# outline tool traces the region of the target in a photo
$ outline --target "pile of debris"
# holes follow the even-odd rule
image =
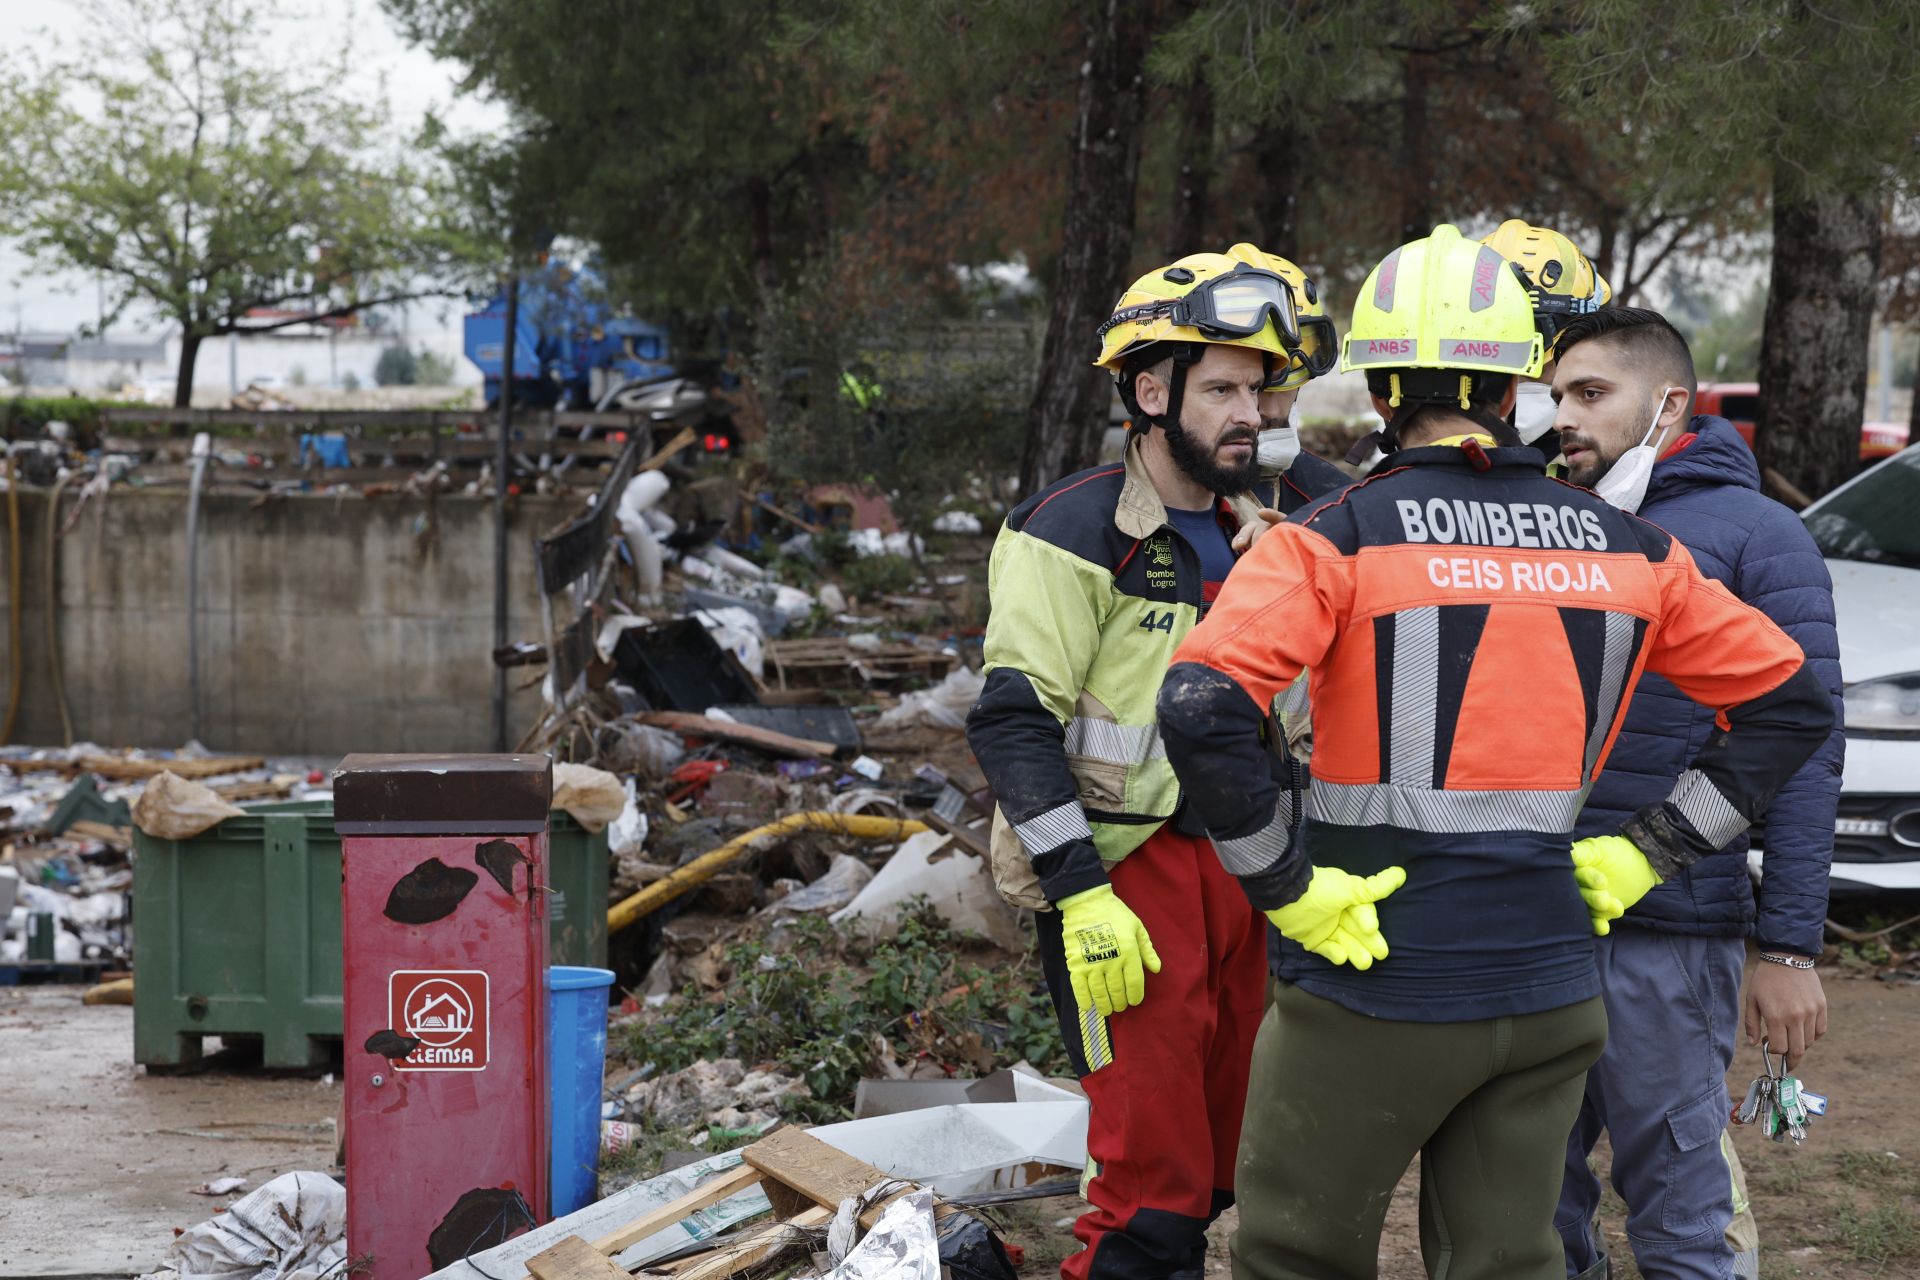
[[[195,742],[174,751],[111,751],[86,742],[59,749],[0,748],[0,950],[0,984],[45,977],[72,980],[126,968],[131,956],[130,908],[135,807],[153,779],[167,774],[201,783],[226,806],[259,800],[300,799],[325,780],[304,762],[270,761],[258,756],[215,756]]]

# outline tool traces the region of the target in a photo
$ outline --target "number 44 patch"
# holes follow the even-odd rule
[[[1175,614],[1171,609],[1166,611],[1150,611],[1138,625],[1140,629],[1168,633],[1172,632]]]

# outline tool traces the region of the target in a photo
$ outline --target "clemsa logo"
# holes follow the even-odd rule
[[[1402,498],[1395,503],[1407,542],[1462,543],[1501,547],[1605,551],[1608,545],[1606,533],[1595,510],[1545,503],[1499,503],[1434,497],[1424,502]]]
[[[1365,357],[1392,356],[1413,356],[1415,347],[1412,339],[1368,339],[1363,344]]]

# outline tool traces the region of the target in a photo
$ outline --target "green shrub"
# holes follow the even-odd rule
[[[905,918],[896,937],[875,943],[844,937],[822,919],[795,921],[780,949],[757,937],[734,942],[724,952],[730,978],[718,1002],[691,988],[673,998],[660,1015],[631,1029],[624,1049],[629,1060],[653,1062],[661,1073],[680,1070],[698,1061],[732,1056],[750,1064],[770,1063],[786,1074],[804,1079],[814,1096],[796,1108],[795,1118],[818,1121],[848,1117],[858,1081],[877,1068],[877,1036],[903,1051],[925,1052],[946,1063],[989,1069],[1025,1059],[1047,1074],[1069,1070],[1050,1002],[1031,967],[985,969],[959,958],[970,943],[924,907]]]

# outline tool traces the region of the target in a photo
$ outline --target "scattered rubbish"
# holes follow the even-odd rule
[[[898,705],[880,716],[876,728],[889,731],[918,727],[929,727],[959,731],[964,730],[966,716],[979,697],[984,685],[984,676],[959,666],[930,689],[906,694]]]
[[[602,730],[597,743],[598,758],[602,766],[616,772],[637,774],[649,781],[656,782],[667,777],[687,754],[679,736],[670,731],[624,718],[608,724]]]
[[[793,737],[829,743],[839,752],[858,753],[862,747],[862,738],[852,713],[843,707],[828,705],[794,705],[766,706],[755,703],[724,705],[707,708],[705,713],[716,718],[769,730]]]
[[[704,1124],[743,1129],[776,1118],[783,1101],[809,1097],[806,1083],[762,1070],[748,1070],[738,1059],[726,1058],[695,1063],[685,1069],[629,1086],[621,1102],[626,1118],[634,1122],[651,1121],[655,1127],[688,1128]]]
[[[1004,949],[1015,950],[1025,944],[1017,911],[1005,902],[993,884],[986,859],[952,846],[951,838],[944,832],[925,831],[905,841],[873,879],[850,904],[830,917],[831,924],[853,927],[856,920],[879,937],[891,936],[915,899],[921,898],[956,930],[984,936]]]
[[[615,774],[586,765],[556,762],[552,770],[553,808],[566,812],[590,833],[599,832],[621,817],[629,800],[627,789]]]
[[[647,815],[640,809],[635,781],[630,777],[622,785],[622,801],[620,813],[607,827],[609,852],[615,859],[625,859],[639,855],[643,849],[650,829]]]
[[[132,808],[133,822],[140,830],[157,839],[180,840],[198,835],[228,818],[244,816],[245,811],[224,799],[206,785],[162,769],[142,791]]]
[[[937,1249],[943,1280],[1016,1280],[1017,1268],[1024,1263],[1024,1250],[1004,1243],[982,1219],[971,1214],[950,1214],[938,1223]]]
[[[774,754],[798,758],[827,758],[834,754],[836,744],[826,741],[801,738],[741,723],[719,720],[709,716],[673,711],[650,711],[641,713],[636,718],[642,723],[674,730],[689,736],[759,747]]]
[[[857,774],[872,781],[877,781],[883,776],[884,768],[881,762],[869,756],[862,755],[853,761],[849,767]]]
[[[912,1192],[891,1202],[874,1227],[858,1244],[847,1248],[854,1235],[862,1198],[849,1198],[829,1229],[829,1249],[835,1260],[830,1280],[941,1280],[941,1258],[934,1217],[932,1193],[923,1190]]]
[[[758,701],[756,688],[732,646],[713,632],[725,629],[717,622],[712,629],[697,618],[687,618],[621,631],[613,650],[617,674],[633,686],[651,708],[698,711],[712,705]]]
[[[768,914],[801,914],[833,912],[848,905],[874,877],[874,873],[861,859],[845,854],[835,856],[827,873],[805,886],[790,893],[766,909]]]
[[[344,1187],[322,1173],[301,1171],[281,1175],[230,1205],[210,1219],[184,1231],[169,1247],[164,1260],[184,1280],[221,1276],[230,1280],[319,1280],[338,1273],[346,1264],[345,1218],[346,1198]]]
[[[609,932],[616,932],[667,903],[704,883],[733,861],[791,832],[810,829],[862,839],[897,839],[926,831],[925,825],[916,821],[810,811],[789,815],[749,831],[719,847],[698,856],[633,895],[615,904],[609,911]]]
[[[223,1196],[242,1189],[246,1186],[247,1179],[239,1176],[228,1176],[210,1180],[193,1189],[191,1193],[204,1196]]]

